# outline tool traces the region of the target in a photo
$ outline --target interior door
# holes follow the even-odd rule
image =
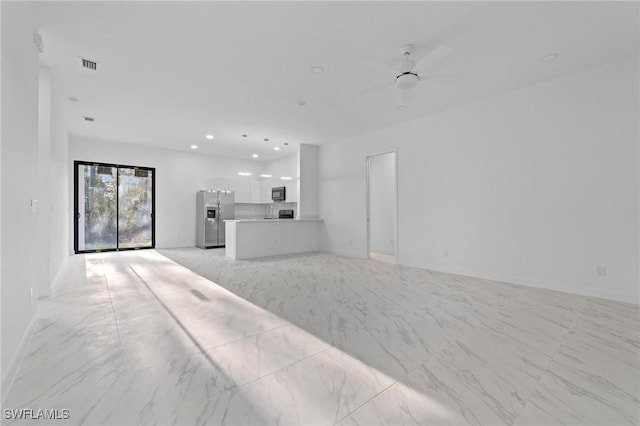
[[[372,259],[388,263],[396,263],[397,220],[396,215],[396,161],[395,152],[387,152],[373,155],[367,157],[367,192],[366,196],[367,202],[366,222],[367,230],[367,244],[368,256]]]
[[[76,161],[74,165],[74,249],[76,253],[107,251],[146,248],[153,248],[155,244],[154,230],[155,226],[154,211],[155,169]]]

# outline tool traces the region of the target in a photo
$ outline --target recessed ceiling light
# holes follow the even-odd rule
[[[283,180],[292,180],[292,177],[288,176],[281,176],[280,179]]]
[[[260,177],[266,178],[270,178],[273,176],[270,174],[261,174]]]
[[[324,72],[324,68],[320,66],[315,66],[311,67],[311,72],[314,73],[319,74],[317,73],[322,73]]]
[[[279,151],[280,149],[281,148],[277,146],[273,148],[275,151]]]
[[[242,137],[245,138],[247,137],[247,134],[242,134]]]
[[[555,53],[550,53],[542,57],[541,60],[543,62],[550,62],[556,60],[559,56],[559,54],[554,52]]]
[[[213,138],[215,137],[211,134],[207,134],[206,137],[206,139],[211,140],[215,139]]]
[[[285,142],[284,145],[287,146],[290,144],[287,142]]]
[[[264,138],[264,141],[267,142],[270,140],[268,138]]]
[[[252,156],[253,158],[257,158],[260,156],[257,154],[253,154]]]
[[[78,99],[74,97],[70,97],[69,100],[70,102],[75,103],[79,102],[79,100]]]
[[[401,111],[403,110],[406,110],[407,108],[407,106],[405,105],[398,105],[397,104],[396,109]]]
[[[196,145],[191,145],[190,148],[194,150],[198,149],[198,146]]]
[[[243,176],[251,176],[251,173],[249,172],[238,172],[238,175]]]

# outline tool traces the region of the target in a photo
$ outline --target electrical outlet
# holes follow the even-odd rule
[[[607,267],[603,265],[598,265],[596,268],[596,276],[599,277],[606,277],[607,275]]]

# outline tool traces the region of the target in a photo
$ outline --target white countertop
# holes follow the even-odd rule
[[[235,220],[224,220],[224,222],[233,222],[237,223],[252,222],[262,222],[266,223],[273,222],[319,222],[323,220],[319,219],[239,219]]]

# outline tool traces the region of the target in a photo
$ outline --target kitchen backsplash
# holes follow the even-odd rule
[[[297,202],[276,202],[268,204],[244,203],[235,203],[235,219],[262,219],[270,216],[269,206],[273,206],[273,217],[278,219],[278,211],[283,209],[294,210],[294,217],[297,217]]]

